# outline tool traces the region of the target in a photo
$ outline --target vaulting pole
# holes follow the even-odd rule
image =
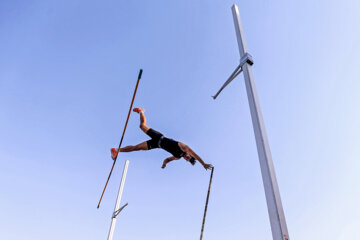
[[[115,206],[114,211],[112,218],[111,224],[108,236],[108,240],[112,240],[115,228],[117,215],[119,214],[119,212],[127,205],[126,203],[123,207],[119,209],[120,204],[125,183],[128,168],[129,162],[129,160],[125,160],[127,161],[125,162],[122,176],[121,181],[118,192],[118,194]]]
[[[201,231],[200,240],[202,240],[203,236],[203,234],[205,223],[207,210],[208,204],[210,193],[211,188],[212,180],[213,175],[214,167],[212,167],[211,172],[209,184],[207,195],[205,207],[204,212],[203,218]]]
[[[136,94],[140,79],[141,79],[142,74],[143,70],[141,68],[140,70],[137,81],[135,89],[133,95],[132,99],[128,113],[127,118],[123,131],[121,139],[119,145],[118,150],[118,152],[120,148],[122,144],[122,142],[124,137],[128,122],[131,112],[131,111]],[[116,162],[117,158],[117,155],[115,159],[113,162],[112,167],[109,174],[104,188],[99,201],[98,204],[97,208],[99,208],[105,191],[106,189],[110,178]]]

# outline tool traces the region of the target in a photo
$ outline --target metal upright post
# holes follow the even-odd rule
[[[272,159],[267,136],[260,107],[254,80],[251,64],[247,62],[242,67],[244,75],[246,87],[253,125],[256,141],[258,154],[260,163],[263,182],[267,203],[273,238],[275,240],[287,240],[289,239],[287,227],[279,191]],[[232,10],[236,33],[240,55],[241,58],[247,54],[247,49],[244,37],[243,31],[238,8],[234,3]]]
[[[208,190],[207,195],[205,206],[204,212],[202,225],[200,239],[201,240],[203,239],[203,235],[205,223],[206,218],[207,210],[209,199],[211,187],[213,175],[214,169],[214,167],[211,168],[211,173],[210,177]]]
[[[122,194],[124,187],[126,177],[129,163],[129,160],[126,160],[124,167],[120,185],[119,187],[118,194],[112,218],[111,224],[107,240],[112,240],[115,228],[117,216],[122,209],[127,206],[127,202],[123,207],[119,208],[121,200]]]

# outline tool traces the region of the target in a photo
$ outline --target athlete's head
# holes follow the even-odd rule
[[[183,158],[188,161],[193,165],[194,165],[196,161],[195,162],[195,158],[190,155],[190,154],[186,152],[183,154]]]

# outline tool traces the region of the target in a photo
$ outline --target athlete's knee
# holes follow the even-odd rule
[[[142,143],[141,143],[135,146],[136,150],[147,150],[148,148],[147,149],[147,144],[148,143],[144,142]]]
[[[142,131],[146,132],[149,128],[146,124],[140,124],[140,126],[139,126]]]

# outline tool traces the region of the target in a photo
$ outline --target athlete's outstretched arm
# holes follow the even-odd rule
[[[164,160],[161,168],[165,168],[167,164],[168,163],[175,160],[179,160],[181,158],[177,158],[173,156],[169,157]]]
[[[194,152],[189,146],[182,143],[181,146],[182,147],[186,150],[185,151],[189,152],[197,161],[201,163],[206,170],[211,169],[213,166],[210,164],[205,163],[201,158],[201,157]]]

